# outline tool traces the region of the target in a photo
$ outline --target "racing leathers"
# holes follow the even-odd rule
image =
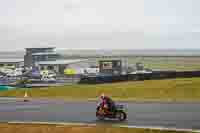
[[[112,113],[115,109],[115,105],[114,101],[110,98],[106,96],[105,96],[101,99],[102,101],[101,105],[102,107],[106,112],[107,113]]]

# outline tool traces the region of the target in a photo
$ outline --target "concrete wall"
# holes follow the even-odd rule
[[[32,55],[28,54],[27,53],[24,57],[24,66],[27,67],[32,67],[33,66],[33,62]]]

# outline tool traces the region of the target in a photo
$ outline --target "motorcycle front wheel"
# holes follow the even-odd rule
[[[96,116],[98,120],[104,120],[106,118],[104,116],[99,114],[100,113],[96,112]]]

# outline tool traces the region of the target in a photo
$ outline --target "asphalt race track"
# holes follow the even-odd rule
[[[200,129],[200,103],[122,103],[128,106],[128,120],[124,122],[120,122],[113,120],[102,121],[98,121],[95,116],[96,102],[69,102],[58,100],[51,100],[33,99],[28,102],[23,102],[23,99],[9,98],[0,98],[0,122],[24,121],[28,121],[55,122],[68,122],[89,123],[122,124],[136,126],[148,126],[157,127],[159,126],[169,128],[177,128]]]

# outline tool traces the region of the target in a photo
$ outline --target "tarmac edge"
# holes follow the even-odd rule
[[[6,123],[11,124],[34,124],[47,125],[51,125],[66,126],[86,126],[95,127],[99,125],[103,125],[104,124],[88,123],[75,123],[59,122],[48,122],[34,121],[36,122],[28,121],[11,121]],[[192,129],[187,129],[171,128],[164,127],[154,126],[142,126],[126,125],[110,125],[113,127],[129,128],[142,129],[160,130],[163,131],[172,131],[183,132],[187,132],[200,133],[200,130]]]

